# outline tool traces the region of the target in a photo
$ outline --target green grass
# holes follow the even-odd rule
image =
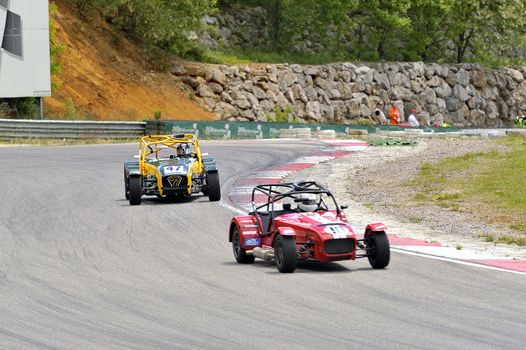
[[[242,50],[225,49],[221,50],[207,51],[202,54],[200,60],[207,63],[222,64],[236,64],[259,63],[279,63],[300,64],[325,64],[337,62],[340,62],[342,58],[336,57],[332,54],[328,53],[312,54],[292,54],[289,52],[272,52],[261,50],[257,50],[253,49],[249,50]]]
[[[509,226],[510,228],[514,230],[526,232],[526,224],[513,224]]]
[[[509,137],[498,141],[508,147],[506,151],[500,152],[494,151],[483,153],[471,153],[458,157],[446,158],[437,163],[425,163],[421,165],[417,177],[408,184],[422,189],[415,195],[415,199],[425,202],[433,202],[439,206],[459,211],[463,205],[471,205],[474,212],[482,207],[492,212],[498,212],[514,219],[507,224],[513,225],[520,230],[526,230],[526,226],[519,221],[526,216],[526,187],[523,183],[526,172],[526,139],[522,137]]]
[[[478,234],[477,237],[484,239],[485,242],[493,242],[495,241],[495,237],[491,234]]]
[[[494,235],[488,234],[478,234],[477,237],[484,239],[486,243],[487,242],[501,243],[510,245],[514,244],[522,247],[526,245],[526,237],[522,236],[516,237],[518,236],[502,235],[495,237]]]
[[[423,218],[419,217],[412,216],[408,217],[408,219],[409,223],[421,223],[423,220]]]

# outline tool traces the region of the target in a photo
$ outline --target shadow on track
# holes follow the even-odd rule
[[[207,196],[201,196],[193,195],[191,196],[187,196],[165,197],[143,197],[141,201],[141,205],[157,205],[164,204],[185,203],[191,203],[196,201],[199,199],[206,199],[202,202],[209,202]],[[119,202],[124,202],[123,206],[129,205],[129,201],[123,198],[116,201]]]
[[[372,271],[373,269],[369,267],[366,268],[362,267],[354,269],[344,266],[338,263],[332,262],[323,264],[318,262],[298,262],[297,268],[294,272],[295,274],[300,273],[312,273],[316,274],[339,273],[349,273],[361,271]],[[273,270],[271,271],[266,271],[267,274],[282,274],[276,270],[276,265],[272,262],[264,261],[260,260],[256,260],[253,264],[245,264],[247,265],[239,264],[235,261],[231,262],[224,262],[223,265],[232,266],[242,266],[247,268],[256,268],[260,269]]]

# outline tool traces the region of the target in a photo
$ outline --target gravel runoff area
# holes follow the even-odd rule
[[[483,233],[497,235],[503,234],[516,235],[516,233],[504,225],[492,224],[473,213],[449,210],[428,202],[422,203],[415,200],[416,190],[403,184],[416,175],[420,165],[425,162],[435,162],[446,157],[463,155],[468,153],[483,152],[502,147],[487,139],[476,139],[471,137],[467,139],[419,139],[416,146],[372,146],[361,152],[356,152],[329,162],[322,163],[294,174],[287,180],[300,179],[322,181],[334,192],[339,204],[348,204],[347,217],[357,233],[362,233],[367,223],[374,222],[383,222],[389,227],[388,233],[433,242],[438,242],[445,246],[491,253],[504,257],[512,257],[516,259],[526,259],[526,249],[515,245],[499,244],[485,241],[476,235]]]

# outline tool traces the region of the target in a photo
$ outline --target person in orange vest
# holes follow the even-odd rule
[[[400,113],[396,106],[394,105],[392,105],[388,112],[389,114],[390,119],[389,124],[392,125],[397,125],[400,121]]]

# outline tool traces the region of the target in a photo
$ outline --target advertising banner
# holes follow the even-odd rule
[[[0,98],[6,98],[40,96],[47,96],[51,95],[50,66],[49,25],[48,1],[40,0],[0,0]]]
[[[364,126],[353,126],[338,124],[306,124],[294,123],[236,122],[222,121],[212,122],[190,121],[164,121],[165,125],[165,131],[167,134],[190,133],[194,134],[201,139],[222,139],[226,140],[247,139],[260,139],[279,138],[281,129],[309,128],[313,133],[318,130],[334,130],[337,137],[347,137],[351,129],[365,129],[372,133],[376,128]]]

